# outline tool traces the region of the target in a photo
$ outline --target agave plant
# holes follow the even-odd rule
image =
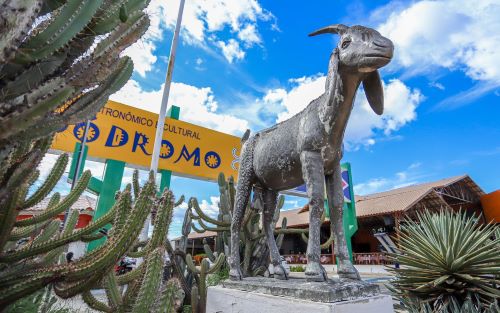
[[[411,307],[415,304],[427,303],[430,309],[436,310],[451,305],[464,305],[469,300],[476,303],[479,309],[483,309],[489,306],[500,297],[499,281],[500,267],[499,238],[493,239],[497,227],[491,224],[485,225],[478,225],[476,217],[469,217],[463,212],[444,211],[434,214],[427,211],[418,215],[417,221],[407,219],[402,231],[400,243],[401,254],[392,256],[393,260],[401,266],[397,269],[390,269],[396,276],[390,287],[401,302]]]
[[[403,308],[402,312],[409,313],[496,313],[500,312],[500,307],[498,302],[493,302],[487,307],[479,305],[480,301],[477,297],[468,296],[465,301],[461,303],[457,300],[455,298],[451,298],[449,302],[445,304],[443,303],[436,308],[434,308],[431,304],[419,301],[407,299],[403,302]]]

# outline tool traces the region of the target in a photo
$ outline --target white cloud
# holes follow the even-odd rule
[[[146,73],[152,70],[153,64],[157,61],[157,57],[153,53],[156,46],[146,32],[145,36],[129,47],[124,51],[124,54],[130,56],[134,63],[134,70],[138,73],[143,77],[145,77]]]
[[[231,38],[224,38],[230,45],[232,40],[239,39],[246,48],[261,42],[261,38],[257,28],[259,21],[270,21],[273,25],[277,24],[274,16],[263,8],[257,0],[191,0],[185,2],[181,31],[181,36],[184,42],[192,45],[196,45],[205,48],[210,44],[223,49],[218,43],[222,39],[217,36],[225,30],[229,30]],[[152,0],[146,11],[149,15],[151,20],[151,26],[140,41],[127,49],[125,53],[133,58],[135,65],[135,69],[141,76],[145,76],[146,72],[150,71],[157,59],[154,52],[159,42],[165,38],[164,33],[168,30],[174,29],[177,17],[179,5],[179,0]],[[244,55],[243,56],[234,58],[240,60]]]
[[[385,23],[381,24],[378,28],[380,32],[392,40],[395,45],[395,58],[392,65],[406,68],[413,73],[422,73],[439,67],[454,70],[458,69],[462,70],[472,79],[491,84],[500,85],[500,68],[497,63],[500,58],[500,31],[500,18],[500,3],[496,0],[450,0],[446,1],[421,1],[412,3],[409,7],[392,12]]]
[[[270,100],[279,101],[285,109],[285,111],[278,114],[278,122],[288,119],[302,110],[314,99],[320,96],[325,90],[325,85],[326,77],[320,74],[316,75],[294,79],[290,79],[289,81],[294,87],[289,91],[285,93],[283,89],[271,90],[265,97],[265,99]]]
[[[218,112],[218,106],[212,91],[209,87],[200,88],[186,84],[173,82],[171,86],[169,105],[175,105],[181,107],[181,116],[182,120],[186,121],[209,128],[224,132],[238,135],[248,128],[248,122],[233,115]],[[160,106],[162,96],[163,84],[159,90],[147,91],[142,90],[138,82],[130,79],[125,86],[119,91],[110,97],[111,99],[120,102],[153,112],[158,113]]]
[[[174,209],[173,219],[171,224],[168,237],[171,239],[179,237],[181,234],[185,213],[188,207],[188,203],[184,201],[183,203]],[[206,214],[216,219],[219,211],[218,205],[219,201],[219,196],[210,196],[210,202],[206,200],[202,200],[199,204],[200,208]],[[194,221],[193,222],[198,229],[201,229],[201,226],[199,226],[198,222]],[[211,224],[205,223],[209,225]]]
[[[436,88],[442,91],[444,91],[446,89],[444,85],[438,82],[431,82],[430,81],[429,86],[432,87]]]
[[[233,63],[234,60],[241,60],[245,57],[245,52],[241,49],[239,44],[236,40],[232,39],[228,39],[230,40],[226,43],[222,41],[218,41],[217,44],[222,50],[224,56],[229,63]]]
[[[355,194],[363,195],[395,189],[417,184],[419,183],[422,178],[427,177],[421,174],[420,168],[422,164],[419,162],[415,162],[408,166],[406,169],[396,173],[390,177],[385,177],[373,178],[365,182],[354,185]]]
[[[253,45],[254,44],[260,44],[261,42],[261,38],[254,24],[247,24],[238,34],[238,38],[245,43],[245,46],[249,47]]]
[[[212,217],[216,217],[219,212],[219,205],[220,197],[218,196],[210,196],[210,204],[207,200],[203,199],[199,205],[202,211],[206,214]]]
[[[354,149],[362,145],[374,145],[376,138],[376,131],[382,131],[385,135],[389,135],[393,132],[399,129],[416,118],[416,109],[418,105],[423,99],[423,97],[419,90],[411,89],[399,80],[393,79],[384,85],[384,114],[381,116],[376,115],[370,107],[362,90],[358,92],[350,119],[347,126],[345,137],[345,141],[347,149]],[[277,121],[282,121],[296,114],[306,107],[312,100],[320,96],[325,91],[325,76],[321,75],[315,75],[291,80],[292,88],[288,91],[282,88],[270,90],[263,98],[264,102],[279,104],[283,110],[278,116]]]

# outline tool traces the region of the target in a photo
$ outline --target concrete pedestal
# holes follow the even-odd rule
[[[380,295],[378,286],[362,282],[349,282],[341,283],[330,280],[326,282],[308,282],[304,279],[291,279],[287,281],[280,281],[268,278],[246,278],[240,282],[228,281],[219,286],[208,287],[207,308],[207,313],[305,313],[309,312],[320,313],[394,313],[392,298],[387,295]]]

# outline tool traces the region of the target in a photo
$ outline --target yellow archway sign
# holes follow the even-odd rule
[[[224,173],[227,177],[231,175],[236,179],[241,145],[240,138],[189,123],[173,119],[166,118],[163,139],[160,155],[159,168],[172,171],[175,175],[200,178],[210,180],[216,180],[220,172]],[[136,167],[148,169],[150,165],[156,128],[157,114],[113,101],[108,101],[91,122],[87,137],[88,151],[88,157],[92,159],[112,159],[125,162]],[[84,129],[84,122],[76,125],[71,125],[57,133],[53,142],[51,149],[72,152],[76,143],[82,138]]]

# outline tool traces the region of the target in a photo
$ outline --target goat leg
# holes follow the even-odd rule
[[[303,151],[300,155],[302,166],[303,177],[307,187],[307,191],[309,199],[309,214],[310,218],[309,229],[309,237],[307,251],[307,265],[305,275],[309,281],[323,281],[327,280],[326,272],[320,262],[320,236],[321,218],[324,208],[324,175],[323,158],[319,152],[311,151]]]
[[[345,278],[350,279],[361,280],[358,272],[351,262],[348,251],[343,222],[343,192],[341,180],[341,170],[340,163],[336,161],[334,172],[330,175],[326,175],[326,185],[327,195],[330,213],[330,219],[331,227],[333,228],[335,237],[334,240],[334,252],[338,260],[338,265],[337,270],[338,274],[341,279]]]

